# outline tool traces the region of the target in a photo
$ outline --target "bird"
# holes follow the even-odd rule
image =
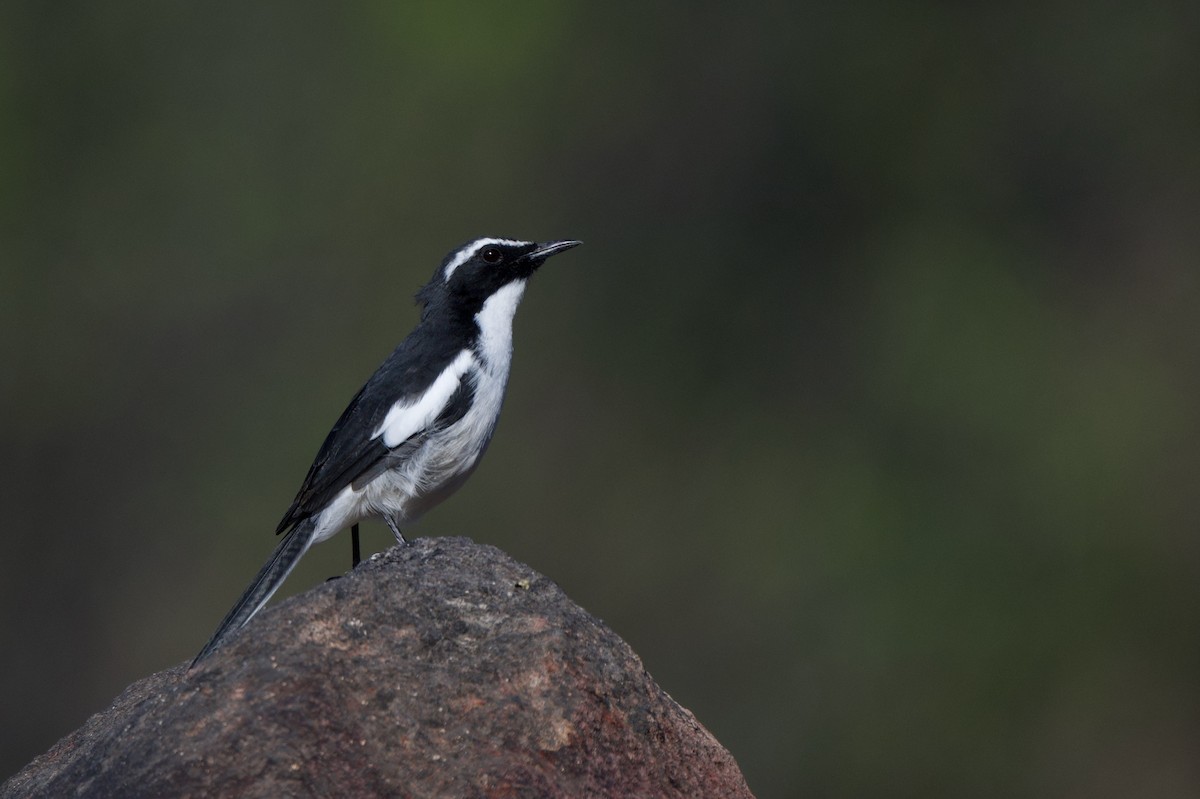
[[[297,494],[275,530],[284,537],[192,663],[193,668],[252,618],[277,590],[310,547],[369,517],[384,520],[400,545],[407,543],[402,530],[459,489],[479,464],[493,436],[503,402],[511,366],[513,318],[531,277],[550,257],[581,244],[576,239],[539,242],[487,237],[474,239],[449,253],[415,298],[421,310],[417,325],[358,390],[325,438]]]

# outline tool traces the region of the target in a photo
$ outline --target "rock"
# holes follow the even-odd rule
[[[0,797],[54,796],[117,797],[529,797],[751,797],[733,757],[693,717],[655,684],[627,643],[568,599],[556,584],[491,547],[456,538],[418,540],[367,561],[349,574],[261,612],[242,631],[191,671],[184,664],[134,683],[116,701],[0,787]]]

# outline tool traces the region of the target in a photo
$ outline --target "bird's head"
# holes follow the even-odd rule
[[[466,312],[475,313],[487,299],[504,287],[518,281],[523,284],[550,256],[581,244],[573,239],[540,243],[500,238],[479,238],[466,243],[448,255],[428,283],[416,295],[417,302],[425,307],[427,312],[434,306],[449,303]]]

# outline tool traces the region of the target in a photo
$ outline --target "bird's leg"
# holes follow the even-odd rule
[[[395,537],[398,543],[403,546],[407,544],[407,542],[393,517],[389,515],[385,517],[385,520]]]
[[[352,569],[357,567],[361,561],[360,548],[359,525],[356,523],[351,526],[352,546]],[[342,575],[335,575],[327,578],[326,582],[332,581],[340,578]]]

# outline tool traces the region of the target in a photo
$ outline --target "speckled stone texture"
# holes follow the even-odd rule
[[[751,797],[734,759],[695,718],[655,684],[627,643],[571,601],[553,582],[489,546],[456,539],[420,539],[365,562],[350,574],[263,611],[223,647],[190,672],[183,665],[132,684],[116,701],[0,787],[0,797],[54,796],[118,797]]]

